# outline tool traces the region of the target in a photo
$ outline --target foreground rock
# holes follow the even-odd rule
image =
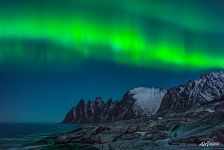
[[[215,144],[212,148],[224,149],[224,103],[223,98],[219,100],[210,102],[201,106],[195,106],[187,111],[180,113],[171,111],[166,113],[165,114],[161,112],[146,120],[139,119],[135,119],[111,123],[107,123],[94,125],[89,125],[87,128],[79,129],[71,133],[58,136],[55,140],[55,146],[59,146],[61,145],[65,146],[73,144],[81,146],[78,149],[88,149],[111,150],[125,149],[132,150],[138,149],[147,150],[149,149],[158,150],[168,149],[173,150],[177,149],[186,150],[199,150],[203,149],[202,145],[209,142]]]
[[[166,92],[167,91],[159,89],[151,88],[152,89],[140,87],[142,88],[136,88],[127,92],[123,97],[121,101],[117,101],[113,102],[112,99],[111,99],[106,102],[100,97],[98,97],[93,101],[88,101],[86,105],[84,100],[82,100],[73,108],[69,111],[64,120],[63,123],[101,123],[117,121],[122,120],[126,120],[151,116],[157,112],[160,106],[161,101]]]

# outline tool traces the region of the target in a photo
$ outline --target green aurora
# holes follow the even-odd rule
[[[0,2],[0,63],[2,67],[7,63],[12,63],[16,65],[19,62],[29,60],[34,64],[38,62],[50,64],[54,62],[64,63],[69,62],[76,64],[78,59],[83,60],[91,59],[101,61],[108,61],[124,65],[130,65],[146,67],[174,67],[188,69],[194,68],[199,69],[224,68],[224,12],[221,11],[224,7],[221,2],[212,0],[208,1],[200,0],[195,1],[191,0],[186,1],[168,0],[140,0],[136,1],[124,0],[110,1],[76,0],[61,0],[33,1],[23,0],[19,1]],[[31,41],[38,43],[41,41],[48,43],[45,49],[36,49],[32,51],[32,45],[27,45],[27,41]]]

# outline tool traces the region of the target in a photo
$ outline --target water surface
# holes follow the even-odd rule
[[[5,124],[0,124],[0,150],[8,149],[11,150],[15,150],[36,149],[40,149],[47,146],[48,143],[39,143],[40,140],[45,139],[49,137],[56,137],[59,133],[63,133],[70,132],[80,127],[80,125],[74,124],[15,124],[3,123]]]

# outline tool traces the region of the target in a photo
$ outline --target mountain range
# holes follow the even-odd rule
[[[158,88],[147,88],[143,87],[135,88],[126,92],[120,101],[114,101],[110,99],[106,102],[99,96],[93,101],[88,101],[86,104],[84,100],[80,100],[77,105],[72,108],[67,114],[62,123],[101,123],[110,122],[140,118],[145,118],[150,117],[156,114],[156,113],[169,111],[182,112],[187,110],[195,106],[199,106],[215,100],[219,100],[223,98],[224,94],[224,71],[219,72],[213,72],[202,76],[196,80],[189,80],[186,84],[171,88],[167,90]]]

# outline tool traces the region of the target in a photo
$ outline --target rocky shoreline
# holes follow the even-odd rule
[[[146,150],[159,150],[168,149],[173,150],[178,149],[185,150],[201,150],[207,148],[207,146],[214,149],[224,149],[224,101],[216,101],[200,106],[194,107],[187,111],[179,113],[169,112],[163,112],[145,120],[139,119],[135,119],[110,123],[93,124],[89,124],[70,133],[55,136],[44,139],[38,142],[46,143],[50,141],[52,142],[52,149],[57,148],[63,149],[102,150],[115,150],[124,149],[133,150],[137,149]],[[209,141],[211,144],[206,146]]]
[[[47,143],[51,141],[51,148],[66,149],[99,150],[165,150],[191,150],[214,149],[224,149],[224,72],[214,72],[203,76],[199,79],[190,81],[184,85],[166,90],[151,88],[138,88],[128,91],[124,96],[121,101],[114,102],[111,100],[106,103],[99,97],[93,102],[89,101],[87,104],[82,100],[73,108],[69,111],[63,122],[66,123],[86,123],[82,127],[72,132],[46,138],[38,142]]]

